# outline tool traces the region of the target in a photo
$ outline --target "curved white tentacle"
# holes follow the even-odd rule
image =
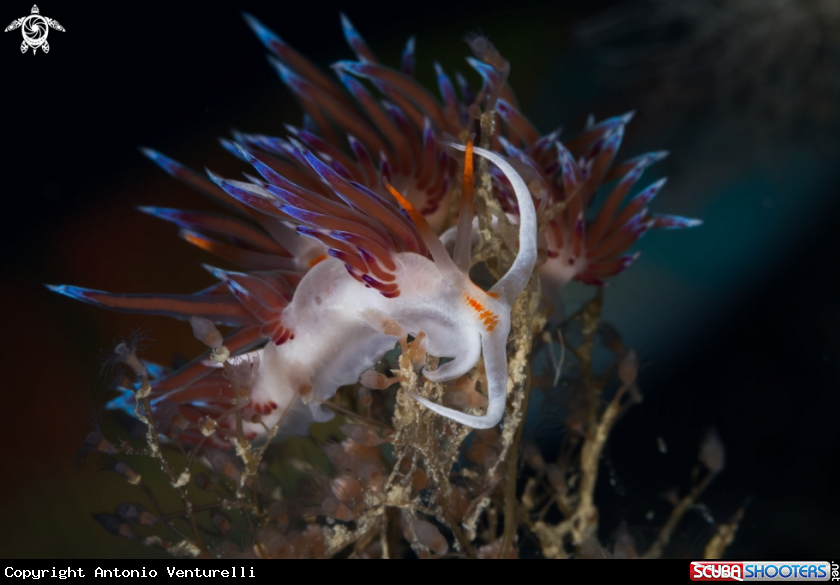
[[[489,292],[498,294],[507,302],[508,306],[512,306],[514,300],[525,287],[531,275],[537,256],[537,221],[536,212],[530,192],[525,183],[512,166],[499,155],[481,148],[475,147],[474,153],[484,157],[497,166],[505,175],[511,183],[518,203],[520,214],[519,237],[519,251],[509,271],[491,288]],[[454,143],[442,143],[442,145],[464,151],[466,146]]]
[[[537,218],[530,192],[524,182],[512,166],[496,154],[480,148],[475,148],[474,152],[496,164],[509,180],[514,189],[520,210],[519,237],[520,249],[510,270],[489,290],[499,295],[498,302],[507,313],[500,315],[500,321],[494,330],[481,334],[481,344],[488,384],[488,408],[483,416],[472,415],[439,405],[415,394],[411,395],[429,409],[443,416],[472,428],[481,429],[492,428],[500,422],[504,414],[507,391],[507,366],[506,343],[510,328],[509,312],[516,297],[522,292],[531,276],[537,255]],[[452,143],[443,144],[464,151],[466,146]]]
[[[491,335],[482,335],[482,350],[488,384],[488,407],[486,413],[482,416],[472,415],[437,404],[415,394],[411,395],[427,408],[440,415],[475,429],[488,429],[497,425],[503,417],[505,408],[507,391],[507,369],[506,340],[509,329],[509,321],[507,326]]]
[[[468,343],[461,346],[462,353],[451,361],[439,366],[434,370],[429,370],[424,368],[423,373],[424,377],[433,382],[451,380],[466,374],[477,362],[480,356],[483,346],[477,343],[472,344]]]

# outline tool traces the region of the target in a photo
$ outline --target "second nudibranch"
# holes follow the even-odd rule
[[[474,285],[468,277],[470,238],[460,238],[452,258],[421,215],[396,190],[391,191],[417,227],[433,259],[413,252],[392,253],[390,271],[394,278],[383,293],[382,286],[363,286],[353,268],[336,257],[327,258],[313,267],[302,279],[290,304],[280,313],[279,320],[292,335],[280,344],[270,343],[259,351],[259,371],[251,395],[253,403],[274,403],[278,407],[262,419],[262,424],[246,423],[246,430],[262,436],[280,417],[299,395],[308,404],[315,421],[328,421],[334,414],[322,402],[332,398],[340,386],[357,383],[362,373],[376,364],[404,334],[425,334],[425,351],[430,355],[453,358],[435,370],[421,372],[429,381],[449,381],[470,371],[483,353],[488,383],[488,407],[485,415],[477,416],[447,408],[421,397],[413,396],[429,409],[472,428],[485,429],[498,425],[504,413],[507,389],[506,341],[509,333],[511,306],[530,278],[537,255],[537,220],[530,193],[517,173],[501,156],[477,147],[473,151],[497,166],[512,184],[520,206],[520,248],[511,269],[487,292]],[[222,188],[237,186],[257,194],[260,189],[252,184],[230,182]],[[472,207],[471,183],[463,198],[462,206]],[[464,145],[448,144],[456,150],[468,150]],[[467,234],[471,231],[471,221],[466,221]]]

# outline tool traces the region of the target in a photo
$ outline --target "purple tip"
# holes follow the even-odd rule
[[[622,267],[621,270],[625,270],[633,264],[640,256],[642,252],[638,251],[630,255],[627,255],[621,258]]]
[[[352,49],[358,53],[356,54],[363,53],[365,48],[365,43],[361,36],[355,28],[350,20],[344,13],[340,13],[342,28],[345,38]],[[361,54],[359,54],[360,58],[364,58]]]
[[[242,15],[245,20],[261,41],[268,49],[276,53],[285,46],[285,43],[274,33],[262,24],[258,19],[247,13],[243,12]]]
[[[577,181],[572,165],[573,164],[571,154],[558,142],[557,144],[560,151],[560,163],[562,167],[563,179],[575,185]]]
[[[137,209],[142,212],[167,221],[177,222],[180,221],[180,216],[182,212],[179,210],[174,209],[149,206],[138,206]]]
[[[624,125],[621,123],[609,137],[606,141],[604,148],[607,150],[617,150],[621,143],[623,139],[624,135]]]
[[[449,77],[442,68],[436,61],[434,65],[436,73],[439,89],[445,104],[450,105],[455,105],[457,101],[453,85]]]
[[[215,183],[220,186],[225,182],[224,178],[211,171],[210,169],[205,167],[205,171],[209,178]]]
[[[330,67],[338,71],[343,71],[362,76],[364,77],[367,69],[365,63],[345,60],[334,62]]]
[[[646,206],[658,193],[667,181],[667,178],[662,178],[649,186],[639,193],[634,199],[637,199],[642,206]]]
[[[240,145],[234,142],[224,138],[218,138],[219,141],[223,148],[233,155],[238,159],[243,161],[248,162],[245,153],[244,148]]]
[[[201,266],[219,280],[222,281],[227,281],[227,272],[223,269],[206,264],[201,264]]]
[[[51,291],[76,300],[90,302],[90,300],[87,293],[92,292],[96,292],[91,289],[87,289],[70,285],[53,285],[45,284],[45,287]]]
[[[153,216],[160,217],[166,209],[157,207],[147,206],[138,206],[137,209],[142,212]]]
[[[494,81],[498,76],[498,72],[490,65],[486,64],[479,60],[473,57],[467,57],[467,61],[471,67],[473,67],[487,83]]]
[[[682,229],[696,227],[702,225],[703,221],[699,219],[688,218],[680,216],[668,215],[663,215],[659,216],[655,216],[653,220],[654,222],[654,227],[666,229]]]
[[[289,68],[279,60],[269,55],[268,59],[270,63],[275,69],[284,83],[297,93],[305,93],[306,87],[302,79],[298,76]]]
[[[412,35],[408,40],[401,57],[401,64],[400,68],[402,72],[410,76],[414,76],[415,62],[415,39]]]
[[[654,163],[658,162],[670,155],[670,151],[664,150],[647,154],[646,156],[650,161],[649,165]]]
[[[177,177],[177,172],[184,170],[184,167],[180,164],[159,152],[149,148],[141,147],[140,149],[142,153],[170,175]]]
[[[630,112],[624,115],[612,117],[586,128],[589,130],[592,129],[610,129],[623,126],[628,123],[635,113],[636,112]]]

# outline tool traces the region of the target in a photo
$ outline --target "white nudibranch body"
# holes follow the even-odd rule
[[[440,383],[466,374],[483,357],[487,382],[488,406],[485,415],[478,416],[444,407],[419,396],[413,397],[430,410],[475,429],[497,426],[504,414],[507,390],[506,341],[509,333],[511,307],[531,277],[537,255],[537,218],[529,189],[511,165],[498,155],[470,145],[441,143],[448,148],[466,152],[460,216],[451,255],[419,211],[384,178],[382,184],[393,199],[341,175],[293,139],[286,147],[322,184],[317,191],[292,183],[252,157],[248,158],[268,182],[250,176],[250,182],[228,180],[210,173],[210,184],[155,152],[158,161],[201,189],[234,204],[260,224],[264,232],[238,219],[203,213],[144,207],[144,211],[180,225],[183,238],[225,259],[250,268],[250,273],[207,268],[223,282],[192,295],[123,295],[64,285],[52,287],[58,293],[115,310],[164,315],[191,320],[195,335],[213,350],[173,373],[159,367],[150,376],[152,405],[183,440],[228,446],[240,415],[246,439],[256,441],[279,423],[279,436],[307,433],[311,421],[328,421],[334,414],[324,403],[342,386],[355,383],[406,335],[421,336],[424,354],[451,360],[433,370],[423,369],[422,377]],[[472,242],[472,151],[498,167],[512,187],[519,205],[519,249],[510,270],[486,292],[470,281],[469,273]],[[134,408],[133,390],[125,389],[124,396],[109,403],[109,408]],[[213,323],[239,327],[222,339]],[[196,231],[225,236],[241,246],[231,246]],[[207,427],[208,417],[218,422],[221,434]],[[262,350],[248,351],[268,338]]]
[[[511,304],[528,282],[536,259],[536,216],[528,189],[510,165],[498,155],[476,147],[475,153],[488,159],[506,175],[514,187],[521,208],[519,251],[511,270],[487,292],[473,284],[466,272],[456,267],[435,233],[418,226],[435,260],[410,252],[394,254],[396,282],[402,294],[394,298],[387,298],[374,288],[367,288],[349,273],[342,261],[331,257],[314,266],[302,279],[291,303],[283,310],[280,320],[295,336],[280,345],[270,343],[258,352],[260,359],[258,377],[251,394],[253,402],[276,403],[279,407],[261,420],[269,429],[299,395],[309,407],[313,421],[331,420],[333,412],[321,403],[333,397],[340,386],[356,383],[363,372],[377,363],[398,341],[402,333],[425,334],[425,349],[428,354],[452,359],[434,371],[424,370],[421,375],[432,381],[452,380],[468,372],[483,353],[488,383],[488,410],[483,416],[472,415],[441,406],[419,396],[413,396],[429,409],[472,428],[491,428],[499,423],[504,413],[507,388],[507,362],[505,346],[510,327]],[[247,430],[263,435],[266,428],[260,424],[247,423]],[[300,419],[290,413],[289,425]],[[453,149],[465,150],[463,145],[449,144]]]

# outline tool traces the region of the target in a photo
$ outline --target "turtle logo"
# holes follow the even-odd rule
[[[12,31],[18,28],[22,28],[23,42],[20,47],[22,54],[26,52],[28,48],[32,49],[34,55],[39,47],[44,53],[48,53],[50,48],[47,42],[48,31],[50,27],[61,32],[65,32],[65,30],[57,21],[40,15],[37,5],[33,5],[30,16],[20,18],[14,21],[6,28],[4,32]]]

